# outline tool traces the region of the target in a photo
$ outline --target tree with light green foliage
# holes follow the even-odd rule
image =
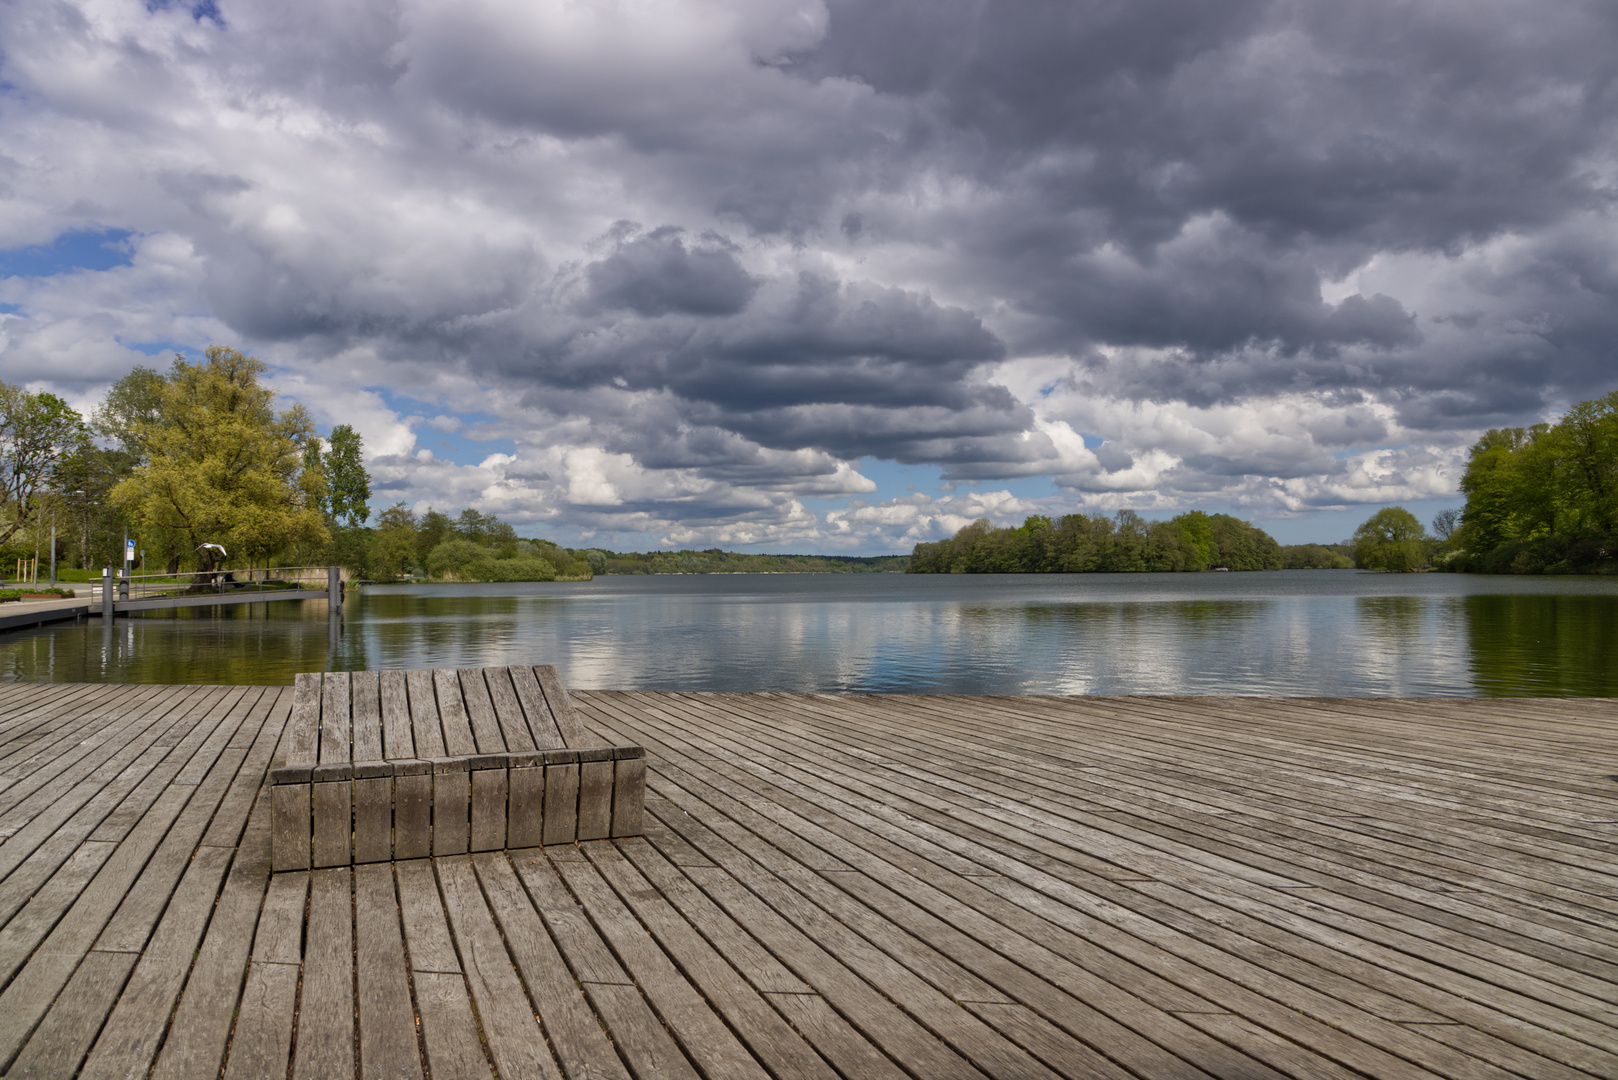
[[[233,558],[255,560],[323,547],[331,539],[321,508],[326,494],[323,475],[305,466],[305,449],[315,430],[301,404],[279,412],[273,408],[275,393],[261,383],[267,365],[226,346],[209,346],[204,363],[192,364],[177,356],[160,390],[154,414],[138,417],[132,424],[132,436],[145,458],[111,493],[112,500],[129,512],[138,524],[180,537],[188,560],[204,542],[224,546]]]
[[[1411,572],[1425,564],[1428,538],[1419,520],[1403,507],[1387,507],[1375,513],[1356,530],[1353,538],[1354,562],[1360,569],[1389,572]]]

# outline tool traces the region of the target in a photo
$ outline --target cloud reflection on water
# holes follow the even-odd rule
[[[1374,576],[1341,572],[1286,572],[1274,574],[965,578],[759,576],[606,579],[584,584],[371,589],[352,595],[342,631],[334,637],[322,602],[183,611],[120,621],[107,636],[97,621],[0,636],[0,675],[14,680],[287,683],[296,671],[553,662],[576,688],[970,693],[1376,695],[1618,694],[1618,583],[1584,580]]]

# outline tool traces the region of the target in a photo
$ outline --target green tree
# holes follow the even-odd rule
[[[313,426],[301,405],[277,413],[273,408],[274,393],[259,381],[267,368],[260,360],[218,344],[206,349],[206,362],[194,365],[177,356],[163,384],[157,418],[137,423],[134,434],[146,451],[146,460],[111,492],[113,501],[128,510],[141,526],[166,531],[182,539],[188,554],[204,543],[222,544],[234,556],[253,560],[328,544],[331,538],[320,509],[325,494],[322,476],[304,466],[304,448],[313,435]]]
[[[1462,520],[1469,549],[1480,554],[1499,546],[1514,535],[1513,521],[1520,485],[1520,452],[1530,441],[1530,432],[1522,428],[1490,429],[1470,448],[1468,466],[1459,486],[1466,499]]]
[[[1353,569],[1354,562],[1333,547],[1317,544],[1299,544],[1282,547],[1283,569]]]
[[[142,433],[160,425],[165,377],[154,369],[137,365],[130,373],[112,385],[101,405],[92,415],[91,426],[97,434],[112,442],[131,459],[131,468],[145,458],[147,452]]]
[[[421,516],[416,526],[416,564],[425,568],[432,551],[441,544],[455,535],[454,522],[445,514],[431,507]]]
[[[1427,537],[1418,519],[1403,507],[1389,507],[1376,512],[1356,530],[1353,539],[1354,561],[1360,569],[1394,572],[1408,572],[1417,569],[1425,560]]]
[[[333,428],[323,462],[328,490],[328,501],[332,518],[351,527],[363,525],[370,515],[369,501],[371,494],[369,474],[364,467],[361,436],[350,425],[342,424]]]
[[[372,562],[374,575],[381,580],[394,580],[401,576],[416,560],[417,530],[416,516],[404,502],[397,502],[378,515],[378,525],[373,539]]]
[[[89,449],[88,429],[82,417],[58,397],[48,393],[31,393],[17,386],[0,381],[0,498],[5,502],[0,514],[0,544],[31,525],[47,492],[61,489],[58,473],[65,463]]]

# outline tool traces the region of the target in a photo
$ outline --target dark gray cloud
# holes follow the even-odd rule
[[[0,9],[0,141],[0,244],[20,246],[75,229],[129,233],[131,264],[100,273],[0,281],[6,376],[43,371],[88,395],[132,355],[126,343],[232,339],[265,352],[333,410],[379,388],[423,405],[423,418],[373,399],[391,490],[590,508],[591,521],[800,522],[805,494],[869,492],[853,468],[862,457],[936,466],[947,477],[972,480],[1051,475],[1068,490],[1163,502],[1231,497],[1293,508],[1436,492],[1477,428],[1530,421],[1618,382],[1618,11],[1610,2],[1435,4],[1322,0],[929,0],[590,5],[513,0],[220,3],[218,21],[140,5],[92,19],[70,4],[23,0]],[[418,452],[410,427],[443,412],[483,416],[518,453],[465,476]],[[899,513],[877,502],[846,521]]]
[[[735,315],[746,306],[758,284],[736,259],[732,246],[710,236],[699,246],[688,248],[678,228],[666,227],[621,243],[613,254],[589,265],[586,271],[593,301],[603,309],[629,309],[644,317],[676,313],[701,316]]]

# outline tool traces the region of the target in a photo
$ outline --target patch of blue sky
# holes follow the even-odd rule
[[[374,388],[388,407],[401,416],[419,416],[423,419],[414,426],[418,449],[429,449],[435,458],[459,465],[477,465],[493,453],[515,455],[517,449],[515,441],[509,438],[480,439],[473,436],[481,424],[495,423],[494,418],[478,414],[455,414],[431,403],[396,393],[383,385]],[[439,416],[447,416],[460,425],[456,430],[442,430],[431,425],[430,421]]]
[[[195,21],[200,22],[207,18],[223,29],[225,21],[216,4],[216,0],[203,0],[188,4],[178,5],[169,0],[147,0],[145,7],[148,12],[166,10],[180,5],[187,9]]]
[[[1281,544],[1319,543],[1328,544],[1347,540],[1362,523],[1383,507],[1379,504],[1366,504],[1339,510],[1324,509],[1291,518],[1254,518],[1253,524],[1269,533]],[[1465,499],[1459,495],[1421,500],[1408,500],[1398,504],[1412,513],[1430,532],[1432,518],[1445,509],[1462,509]]]
[[[145,342],[136,342],[126,341],[120,338],[118,343],[125,347],[162,361],[166,364],[177,353],[186,357],[188,361],[197,362],[203,357],[204,351],[184,343],[165,340]]]
[[[1017,498],[1030,499],[1046,499],[1060,493],[1049,475],[1005,479],[959,480],[954,482],[948,491],[958,497],[967,492],[1008,492]]]
[[[132,258],[131,231],[118,229],[78,230],[64,233],[48,244],[0,250],[0,277],[49,277],[81,270],[104,271],[131,264]]]
[[[918,492],[931,495],[940,492],[943,487],[939,468],[935,465],[908,465],[889,460],[865,458],[856,462],[855,469],[878,486],[877,492],[853,497],[868,501],[884,501]],[[848,501],[849,495],[805,497],[805,503],[834,503],[840,506]]]

